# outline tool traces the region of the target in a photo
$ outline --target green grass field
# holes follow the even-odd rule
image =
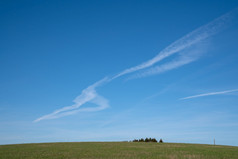
[[[3,159],[68,159],[87,159],[85,158],[94,159],[104,159],[102,158],[111,159],[131,159],[135,158],[152,159],[202,159],[238,159],[238,147],[226,146],[201,145],[199,144],[188,144],[160,143],[144,143],[122,142],[81,142],[77,143],[51,143],[29,144],[7,145],[0,145],[0,158]]]

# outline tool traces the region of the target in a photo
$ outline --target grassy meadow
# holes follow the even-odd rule
[[[117,142],[74,142],[72,143],[50,143],[28,144],[4,145],[0,145],[0,159],[148,159],[202,159],[238,159],[238,147],[228,146],[219,146],[195,144],[189,144],[167,143],[151,143]]]

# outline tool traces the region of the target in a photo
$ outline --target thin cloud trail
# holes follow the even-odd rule
[[[179,59],[178,59],[171,62],[166,63],[160,66],[154,67],[147,70],[143,72],[132,76],[127,79],[131,79],[140,78],[147,76],[155,74],[163,73],[164,72],[177,68],[190,63],[196,60],[192,58],[188,58],[184,57]]]
[[[179,56],[173,60],[164,64],[156,66],[151,68],[145,69],[145,71],[140,72],[129,77],[128,80],[131,79],[140,78],[151,75],[158,74],[177,68],[195,61],[199,59],[207,50],[208,45],[203,43],[202,45],[200,44],[198,45],[197,43],[195,46],[187,48],[180,53],[178,54],[181,56]]]
[[[153,58],[141,64],[134,67],[132,67],[121,72],[114,76],[112,79],[115,79],[121,76],[140,70],[147,68],[164,59],[170,56],[183,50],[184,49],[189,47],[199,42],[208,38],[213,35],[214,35],[222,30],[226,27],[228,22],[232,19],[232,15],[234,11],[225,14],[217,18],[211,22],[207,24],[202,26],[186,35],[174,42],[164,49],[157,55]]]
[[[74,114],[80,110],[83,111],[98,111],[106,108],[109,107],[108,101],[104,98],[102,96],[98,95],[95,89],[105,83],[108,82],[108,78],[105,78],[101,80],[92,85],[87,88],[83,90],[81,94],[75,98],[73,102],[76,104],[72,104],[74,105],[64,107],[53,112],[49,114],[43,116],[34,120],[34,122],[38,122],[42,120],[49,119],[53,119],[65,116]],[[99,107],[87,108],[76,110],[80,107],[87,102],[91,102],[97,105]]]
[[[81,94],[73,101],[75,104],[56,110],[53,112],[36,119],[34,122],[38,122],[42,120],[58,118],[65,116],[74,114],[81,111],[97,111],[102,110],[109,107],[108,100],[101,96],[97,94],[96,89],[100,85],[110,82],[115,79],[124,75],[138,71],[152,66],[156,63],[176,53],[178,53],[204,40],[217,33],[226,27],[226,25],[230,20],[234,11],[232,11],[226,14],[225,14],[209,23],[195,30],[176,41],[161,51],[158,55],[151,59],[141,64],[131,68],[129,68],[117,74],[111,78],[105,78],[99,81],[94,84],[83,90]],[[166,64],[153,68],[147,72],[144,76],[156,73],[161,72],[167,71],[181,66],[189,63],[195,60],[195,58],[184,57],[179,59],[178,59]],[[86,102],[90,102],[99,106],[97,107],[83,108],[79,109],[83,104],[88,103]]]
[[[217,95],[230,93],[233,92],[237,92],[238,90],[238,89],[233,89],[235,90],[229,90],[217,92],[213,92],[202,94],[191,96],[186,97],[182,98],[178,99],[180,100],[183,100],[195,98],[207,96]]]

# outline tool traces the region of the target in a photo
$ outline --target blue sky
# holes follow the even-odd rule
[[[233,0],[209,1],[155,1],[23,1],[0,1],[0,9],[0,42],[0,144],[43,142],[88,141],[121,141],[149,137],[161,138],[166,142],[205,143],[212,144],[215,137],[217,144],[232,145],[238,146],[238,50],[238,1]]]

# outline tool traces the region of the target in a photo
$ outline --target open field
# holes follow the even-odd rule
[[[135,158],[164,159],[185,159],[183,158],[192,159],[238,159],[238,147],[226,146],[220,146],[206,145],[194,144],[156,143],[144,143],[122,142],[76,142],[74,143],[51,143],[29,144],[7,145],[0,145],[0,159],[31,159],[35,158],[40,159],[74,159],[81,158],[79,159],[93,158],[100,159],[104,158],[111,159],[131,159]]]

